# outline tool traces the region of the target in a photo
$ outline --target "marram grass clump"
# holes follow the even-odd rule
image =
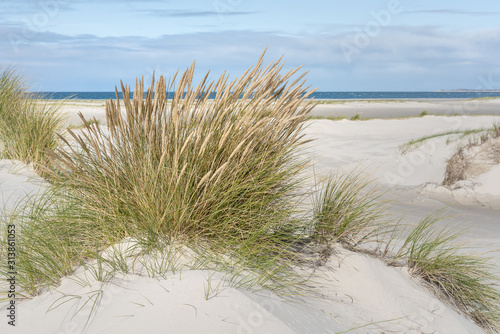
[[[50,165],[48,156],[44,154],[46,150],[55,150],[59,144],[57,134],[63,130],[65,118],[59,111],[61,103],[55,103],[51,104],[43,100],[41,95],[30,92],[28,83],[24,77],[11,68],[0,69],[0,158],[19,160],[27,164],[31,163],[37,172],[41,172],[42,168]]]
[[[225,74],[214,82],[207,82],[208,74],[197,86],[193,85],[194,64],[170,84],[162,77],[152,83],[143,98],[143,80],[136,82],[133,98],[130,98],[130,88],[122,84],[125,110],[120,110],[120,100],[109,101],[106,106],[108,130],[82,118],[86,126],[79,132],[69,130],[71,140],[62,139],[66,145],[50,153],[56,172],[49,172],[55,183],[67,189],[87,214],[99,225],[99,229],[113,234],[114,240],[135,235],[145,240],[154,248],[155,243],[165,237],[187,239],[194,245],[202,244],[215,253],[223,253],[258,270],[274,272],[277,278],[283,269],[298,256],[293,244],[299,236],[295,231],[302,226],[297,221],[298,186],[302,183],[299,174],[309,163],[297,155],[297,149],[307,142],[300,133],[312,106],[304,100],[313,92],[303,87],[303,74],[291,82],[298,69],[280,75],[283,65],[279,61],[262,68],[262,56],[256,66],[246,71],[241,77],[229,82]],[[170,100],[167,95],[170,90],[175,92]]]

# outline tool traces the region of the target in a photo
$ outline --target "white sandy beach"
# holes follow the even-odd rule
[[[320,293],[309,296],[286,298],[265,290],[255,291],[219,285],[224,275],[204,270],[178,272],[159,278],[150,278],[145,275],[130,274],[118,277],[103,286],[80,267],[72,276],[63,279],[60,286],[35,298],[18,302],[16,328],[7,324],[7,303],[0,303],[0,333],[7,333],[251,333],[483,333],[482,329],[437,299],[403,268],[388,267],[382,261],[359,253],[338,249],[338,253],[312,276],[310,284]],[[321,178],[334,169],[345,170],[362,167],[387,191],[385,198],[395,201],[392,210],[413,223],[432,210],[447,207],[448,213],[454,215],[453,224],[471,228],[460,238],[485,251],[500,250],[500,164],[472,179],[464,181],[452,190],[442,186],[447,160],[465,139],[456,136],[431,139],[402,155],[399,147],[413,139],[445,131],[475,129],[500,123],[500,99],[487,99],[476,101],[355,101],[317,105],[312,116],[349,118],[357,114],[364,118],[377,118],[362,121],[317,119],[309,120],[305,132],[307,137],[315,140],[309,144],[305,153],[313,159],[317,176]],[[0,192],[4,208],[9,211],[24,194],[37,192],[44,183],[31,169],[3,159],[0,163]],[[83,102],[75,100],[62,109],[71,115],[69,123],[78,124],[77,112],[82,112],[87,117],[105,121],[104,101]],[[500,253],[491,253],[498,262],[496,267],[500,273]],[[91,312],[95,299],[99,305],[95,312]],[[420,115],[424,110],[430,115],[422,117],[406,117]]]
[[[349,118],[358,115],[362,118],[387,118],[417,116],[424,112],[430,115],[500,115],[500,99],[496,98],[486,98],[482,99],[425,99],[403,100],[326,100],[321,104],[317,105],[311,113],[312,116],[325,117],[344,117]]]

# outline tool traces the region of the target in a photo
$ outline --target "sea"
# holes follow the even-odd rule
[[[400,92],[316,92],[311,95],[315,99],[348,100],[383,99],[464,99],[490,97],[500,97],[500,91],[443,91],[421,92]],[[97,100],[104,100],[115,99],[115,92],[41,92],[46,99],[62,99]],[[120,98],[124,97],[119,93]]]

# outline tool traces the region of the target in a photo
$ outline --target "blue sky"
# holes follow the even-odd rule
[[[472,89],[500,89],[500,2],[496,0],[463,1],[395,0],[320,1],[206,0],[183,1],[125,0],[3,0],[0,4],[0,66],[14,65],[32,79],[34,88],[43,91],[112,91],[121,80],[130,85],[139,76],[150,77],[153,71],[171,77],[177,69],[183,70],[196,60],[198,79],[210,69],[213,80],[225,70],[235,77],[254,63],[267,46],[266,59],[270,61],[283,55],[288,69],[302,65],[308,72],[308,83],[322,91],[401,91],[467,88]]]

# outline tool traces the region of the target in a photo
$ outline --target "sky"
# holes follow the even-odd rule
[[[342,1],[226,0],[161,1],[149,0],[1,0],[0,5],[0,67],[14,66],[31,80],[33,91],[113,91],[122,79],[125,84],[133,84],[137,77],[151,78],[153,72],[171,78],[179,68],[182,72],[195,61],[198,80],[209,71],[213,81],[225,71],[232,77],[238,76],[255,63],[266,48],[266,63],[283,56],[286,70],[302,66],[301,71],[308,71],[307,83],[320,91],[430,91],[442,89],[500,89],[500,0],[370,0]]]

